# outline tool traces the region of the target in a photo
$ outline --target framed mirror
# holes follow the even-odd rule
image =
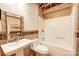
[[[0,10],[0,21],[1,19],[1,8]]]
[[[15,15],[17,14],[9,13],[7,11],[6,16],[6,18],[7,22],[6,20],[7,28],[7,42],[14,41],[12,40],[17,40],[22,37],[23,27],[23,17],[21,16]]]
[[[2,10],[0,8],[0,19],[1,17],[0,22],[0,45],[3,44],[5,44],[7,39],[7,33],[6,25],[6,21],[5,17],[6,19],[5,15],[6,13]]]

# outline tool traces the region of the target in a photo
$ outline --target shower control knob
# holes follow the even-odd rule
[[[41,31],[44,32],[44,30]]]
[[[46,39],[44,37],[41,39]]]

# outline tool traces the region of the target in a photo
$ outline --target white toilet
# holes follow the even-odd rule
[[[37,51],[36,55],[48,55],[48,49],[45,45],[41,44],[40,43],[38,39],[36,39],[32,40],[32,42],[31,49],[35,51],[36,53]]]

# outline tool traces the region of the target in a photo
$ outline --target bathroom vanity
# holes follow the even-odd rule
[[[23,39],[13,42],[1,45],[1,47],[3,51],[4,54],[8,56],[15,54],[17,56],[23,56],[25,54],[23,52],[24,48],[25,48],[31,45],[32,41],[33,40],[26,39]]]
[[[18,54],[22,54],[21,50],[22,51],[22,49],[17,49],[22,47],[23,48],[23,46],[20,43],[18,43],[19,41],[22,41],[21,43],[24,42],[24,40],[23,41],[22,40],[19,40],[20,38],[22,38],[22,33],[23,33],[23,16],[20,16],[13,13],[8,12],[1,10],[1,19],[0,19],[0,23],[1,25],[0,25],[0,45],[1,45],[3,51],[6,55],[10,55],[12,54],[15,53],[15,51],[14,51],[16,48],[17,52],[20,51],[20,53],[17,54],[16,52],[16,55],[18,55]],[[0,52],[0,55],[2,55],[2,52],[1,49],[0,50],[1,52]],[[15,40],[17,40],[17,45],[15,44],[16,41]],[[8,53],[11,52],[11,54]],[[14,46],[16,47],[14,48]],[[12,53],[12,51],[14,52]],[[26,45],[23,45],[26,46]],[[4,47],[6,47],[4,48]],[[12,50],[12,49],[14,49]],[[18,40],[17,39],[18,39]],[[15,42],[14,41],[15,41]],[[26,41],[25,42],[26,42]],[[11,43],[10,43],[11,42]],[[24,44],[24,43],[23,43]],[[27,44],[27,43],[26,43]],[[20,46],[19,45],[20,45]]]

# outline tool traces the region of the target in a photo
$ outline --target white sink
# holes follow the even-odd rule
[[[32,41],[28,39],[22,39],[20,40],[19,40],[15,42],[8,43],[3,45],[1,45],[1,47],[6,55],[10,55],[17,52],[19,50],[17,49],[22,49],[28,46],[32,43]]]

